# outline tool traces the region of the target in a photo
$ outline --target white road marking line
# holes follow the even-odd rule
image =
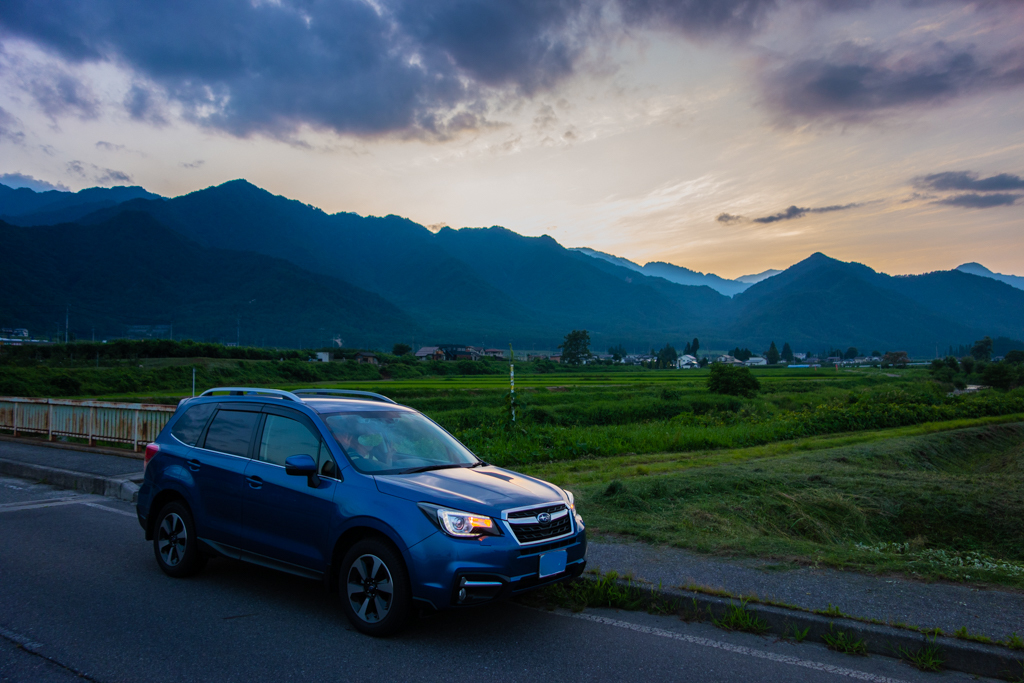
[[[627,629],[638,632],[677,640],[705,647],[709,647],[739,654],[807,668],[875,683],[907,683],[899,679],[894,679],[865,672],[754,649],[700,637],[687,635],[657,628],[585,613],[567,613],[556,611],[554,614]]]
[[[70,498],[54,499],[42,501],[31,501],[19,503],[0,505],[0,513],[12,512],[16,511],[77,504],[84,502],[80,496],[76,498]]]
[[[116,509],[99,504],[95,503],[85,502],[84,505],[94,508],[126,516],[134,519],[138,516],[134,513]]]

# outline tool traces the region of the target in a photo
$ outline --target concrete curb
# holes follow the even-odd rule
[[[897,627],[863,622],[853,619],[827,616],[799,610],[751,602],[742,603],[739,599],[719,597],[691,591],[646,586],[634,581],[631,586],[646,590],[663,599],[677,602],[684,617],[689,620],[708,621],[722,618],[730,607],[741,607],[765,621],[772,635],[792,637],[794,630],[807,630],[806,641],[824,643],[823,635],[842,632],[855,640],[864,640],[869,653],[899,658],[901,649],[913,653],[928,645],[939,648],[944,659],[943,668],[991,678],[1017,681],[1024,677],[1024,651],[1015,651],[1007,648],[968,641],[946,636],[927,636],[922,633]],[[582,578],[586,580],[598,580],[595,576],[584,574]],[[620,578],[619,583],[625,587],[628,582]]]
[[[66,489],[76,490],[118,499],[132,503],[136,503],[139,487],[137,482],[142,480],[142,473],[120,477],[107,477],[0,458],[0,474],[37,481]]]
[[[144,460],[144,453],[130,451],[124,449],[96,446],[90,446],[86,444],[51,441],[38,438],[26,437],[17,437],[7,434],[0,434],[0,441],[52,448],[84,452],[99,453],[140,460]]]

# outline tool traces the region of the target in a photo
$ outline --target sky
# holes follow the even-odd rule
[[[550,235],[567,247],[587,246],[639,262],[664,261],[729,278],[789,266],[817,251],[893,274],[929,272],[976,260],[996,272],[1024,274],[1024,3],[1019,0],[378,0],[182,0],[172,3],[131,0],[5,0],[0,6],[0,182],[41,190],[134,184],[170,197],[238,178],[331,212],[405,216],[433,229],[501,225],[525,235]]]

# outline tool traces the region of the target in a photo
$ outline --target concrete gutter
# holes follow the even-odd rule
[[[808,630],[803,640],[824,643],[823,635],[843,633],[853,640],[863,640],[869,653],[901,659],[901,650],[914,653],[927,646],[938,647],[944,660],[943,668],[985,677],[1017,681],[1024,679],[1024,652],[1004,647],[973,642],[942,635],[930,636],[918,631],[886,625],[870,623],[849,618],[826,616],[810,612],[678,589],[667,589],[619,579],[620,585],[637,588],[665,601],[673,602],[679,606],[679,613],[685,620],[708,621],[721,620],[731,608],[739,607],[767,622],[770,634],[785,638],[793,638],[794,632]],[[599,580],[594,575],[583,574],[583,580]]]
[[[61,488],[82,491],[88,493],[119,499],[132,503],[136,503],[139,486],[144,474],[140,473],[119,477],[109,477],[0,458],[0,474],[52,485]]]

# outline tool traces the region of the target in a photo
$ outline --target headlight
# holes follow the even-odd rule
[[[566,496],[568,500],[568,506],[570,510],[575,510],[575,504],[573,492],[563,489],[563,492]]]
[[[500,536],[502,533],[496,522],[490,517],[460,511],[423,503],[419,506],[431,521],[435,522],[441,530],[450,536],[458,538],[477,538],[483,536]]]

